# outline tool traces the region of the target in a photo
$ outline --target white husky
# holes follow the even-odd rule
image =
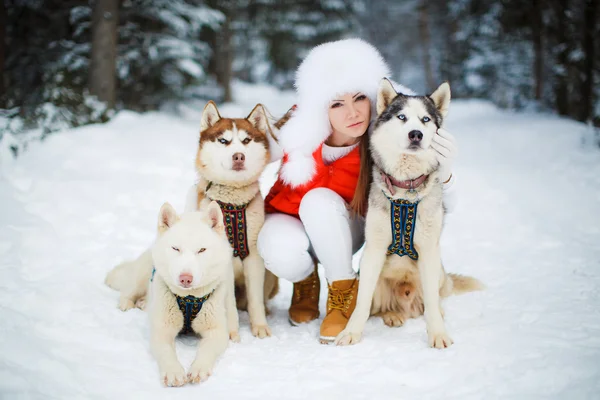
[[[446,273],[441,262],[439,239],[442,231],[444,212],[442,201],[442,188],[432,140],[447,113],[450,100],[450,87],[446,82],[429,96],[409,96],[397,93],[389,81],[385,78],[380,85],[377,102],[377,117],[370,143],[373,166],[373,182],[370,189],[365,231],[366,244],[360,264],[360,281],[356,308],[345,329],[336,337],[336,343],[342,345],[355,343],[359,341],[369,315],[381,315],[388,326],[400,326],[408,318],[416,317],[424,313],[430,346],[443,349],[453,343],[445,329],[440,298],[451,294],[480,289],[482,285],[473,278]]]
[[[205,212],[188,212],[178,216],[170,204],[166,203],[161,207],[158,223],[158,237],[151,250],[155,270],[152,274],[147,307],[150,320],[151,334],[151,351],[158,363],[162,383],[167,386],[181,386],[187,382],[198,383],[209,376],[218,357],[225,351],[230,336],[238,339],[238,318],[233,289],[233,272],[230,246],[226,237],[221,209],[216,202],[212,202]],[[202,335],[196,356],[187,374],[177,358],[174,341],[179,332]]]

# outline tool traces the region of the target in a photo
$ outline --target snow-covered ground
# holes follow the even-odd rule
[[[193,168],[202,103],[181,106],[181,115],[121,112],[112,122],[53,134],[43,142],[31,144],[28,151],[16,160],[1,167],[0,190],[0,398],[11,399],[161,399],[180,398],[229,399],[477,399],[598,398],[600,391],[600,151],[581,139],[590,135],[583,125],[551,115],[506,112],[480,101],[455,101],[446,126],[458,139],[460,150],[455,171],[459,186],[459,207],[448,217],[442,240],[442,255],[447,270],[476,276],[488,286],[486,291],[448,298],[444,301],[447,327],[456,344],[443,351],[427,348],[424,319],[411,320],[400,328],[387,328],[377,317],[369,320],[362,343],[351,347],[324,346],[317,342],[319,322],[296,328],[286,321],[292,285],[283,281],[281,293],[271,302],[273,337],[261,340],[250,335],[247,314],[241,314],[241,344],[231,344],[206,383],[163,389],[148,345],[149,335],[146,314],[138,309],[124,313],[117,309],[117,294],[102,283],[108,270],[122,260],[135,257],[151,243],[159,206],[166,200],[182,211],[186,189],[195,179]],[[237,84],[236,103],[221,106],[222,116],[246,116],[257,102],[262,102],[277,116],[293,104],[293,94]],[[178,353],[185,366],[192,363],[197,339],[183,338],[177,341]],[[273,181],[276,166],[270,166],[262,180],[265,192]]]

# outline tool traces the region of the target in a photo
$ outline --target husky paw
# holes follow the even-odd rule
[[[255,337],[262,338],[260,339],[265,338],[271,336],[271,331],[268,325],[252,325],[251,329],[252,333]]]
[[[341,346],[356,344],[361,340],[362,334],[363,333],[357,332],[351,332],[347,330],[344,330],[336,337],[334,341],[336,345]]]
[[[196,359],[192,364],[188,373],[187,377],[189,382],[196,384],[201,382],[207,380],[212,373],[212,363],[206,361],[201,359]]]
[[[131,309],[135,307],[135,305],[133,301],[129,298],[124,297],[120,297],[119,300],[118,308],[122,311],[126,311]]]
[[[183,386],[187,381],[187,380],[184,368],[180,365],[175,365],[161,372],[162,382],[164,386],[173,387]]]
[[[404,314],[396,312],[386,312],[381,315],[381,316],[385,324],[386,325],[390,327],[399,327],[403,325],[405,321],[405,319]]]
[[[229,334],[229,338],[232,342],[239,343],[241,339],[240,338],[238,331],[237,330],[235,331],[230,331]]]
[[[146,297],[141,297],[143,298],[139,298],[135,303],[135,307],[140,308],[138,309],[144,310],[146,306],[147,302],[146,301]]]
[[[428,334],[428,338],[429,346],[434,348],[441,349],[449,347],[453,344],[453,340],[450,338],[446,332],[443,331],[438,333]]]

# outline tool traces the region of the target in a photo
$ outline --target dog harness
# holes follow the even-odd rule
[[[179,308],[183,315],[184,319],[183,327],[179,334],[188,334],[193,332],[191,325],[193,321],[201,310],[204,303],[207,301],[214,291],[214,290],[204,296],[200,297],[189,295],[184,297],[174,294]],[[152,282],[154,278],[156,270],[157,269],[153,268],[150,280]]]
[[[229,242],[233,249],[233,253],[234,257],[240,257],[242,260],[249,255],[249,251],[247,239],[247,231],[246,210],[249,203],[240,206],[222,202],[218,200],[217,201],[223,213],[224,224]]]
[[[189,295],[185,297],[182,297],[175,294],[176,299],[180,310],[183,314],[184,318],[184,324],[182,330],[179,332],[182,334],[194,333],[191,325],[193,321],[201,310],[203,305],[208,299],[214,291],[214,290],[202,297],[197,297]]]
[[[387,255],[396,254],[401,257],[406,255],[413,260],[418,260],[418,254],[414,247],[413,242],[416,220],[418,202],[412,204],[409,200],[397,199],[398,200],[390,199],[386,194],[386,198],[390,201],[391,210],[390,211],[392,235],[392,243],[388,246]]]

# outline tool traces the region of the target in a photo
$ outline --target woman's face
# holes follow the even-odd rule
[[[351,94],[340,96],[330,102],[328,114],[332,128],[333,134],[343,135],[349,138],[357,138],[363,135],[366,131],[369,125],[371,114],[371,101],[361,92]]]

